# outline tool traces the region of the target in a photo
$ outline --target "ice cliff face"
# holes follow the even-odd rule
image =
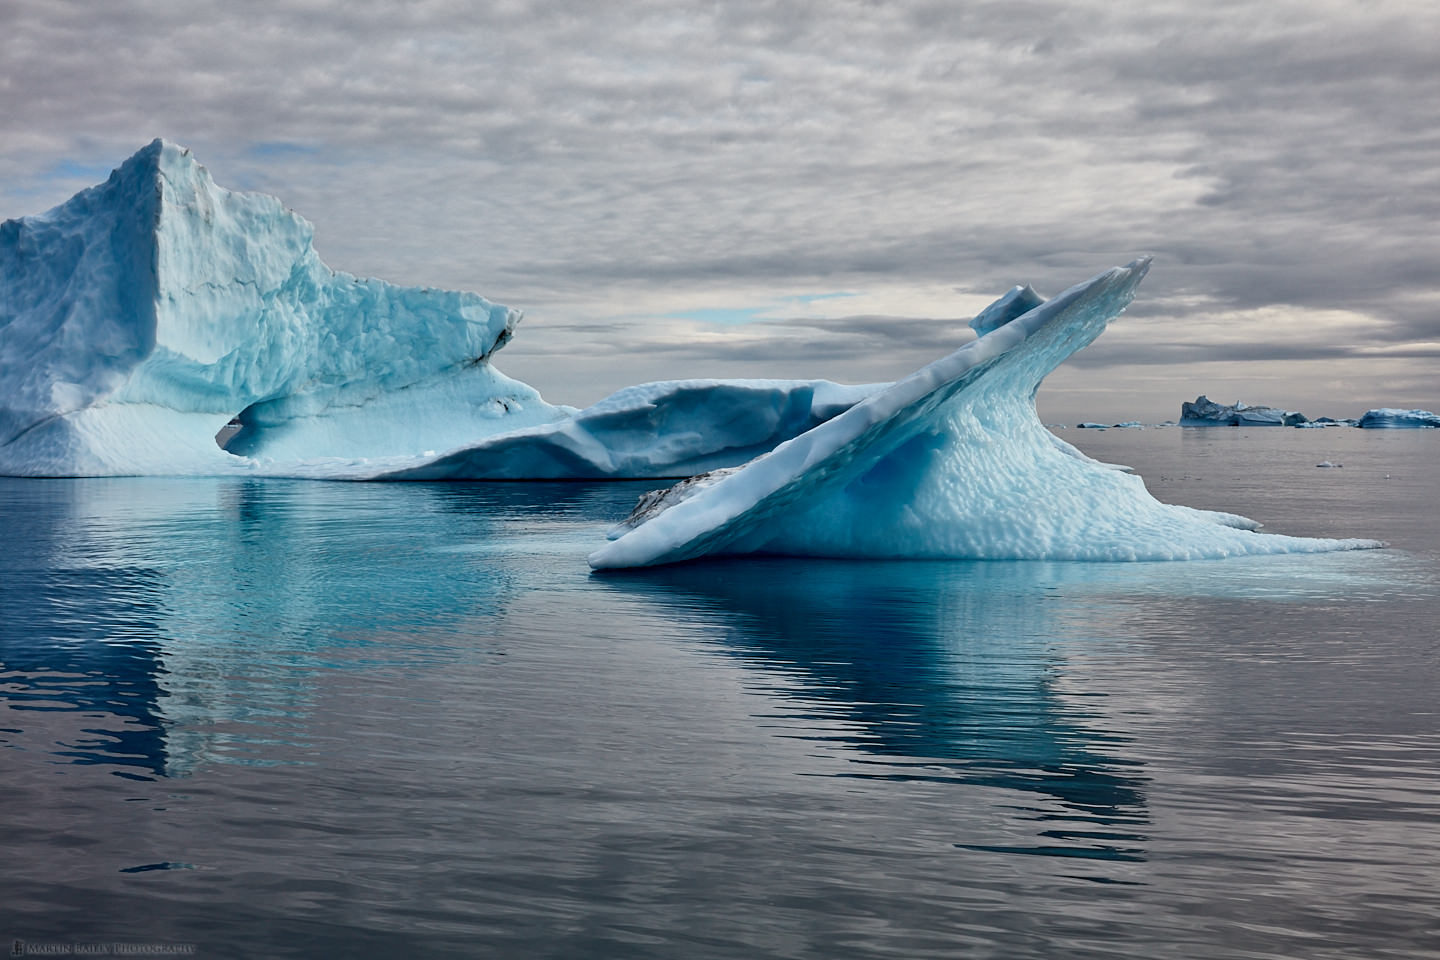
[[[1028,310],[1014,291],[984,313],[983,336],[733,472],[688,484],[672,496],[652,497],[589,561],[597,569],[656,565],[722,554],[770,553],[837,557],[1092,560],[1167,560],[1378,547],[1374,541],[1308,539],[1260,534],[1243,518],[1164,504],[1150,496],[1140,478],[1086,457],[1048,432],[1035,414],[1034,395],[1044,377],[1073,353],[1091,342],[1130,301],[1150,262],[1141,260],[1098,276]]]
[[[553,420],[563,415],[527,386],[503,376],[487,362],[512,333],[520,314],[474,294],[405,287],[331,271],[314,252],[311,225],[271,196],[235,193],[217,186],[186,149],[157,140],[123,163],[108,180],[44,214],[0,223],[0,474],[60,476],[228,471],[237,464],[212,438],[237,413],[245,426],[230,444],[234,452],[265,458],[401,455],[457,446],[483,435]]]

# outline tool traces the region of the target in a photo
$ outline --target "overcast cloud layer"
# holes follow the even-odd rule
[[[1050,293],[1143,253],[1158,258],[1133,310],[1046,385],[1041,412],[1053,419],[1163,419],[1198,392],[1344,417],[1381,404],[1440,409],[1440,163],[1440,5],[1416,2],[894,2],[735,2],[704,8],[686,2],[298,2],[294,3],[0,1],[0,216],[40,212],[95,181],[156,135],[191,147],[223,186],[272,192],[317,225],[317,247],[333,267],[398,281],[470,289],[527,311],[527,321],[498,364],[559,402],[584,404],[628,382],[686,376],[822,376],[855,382],[894,378],[965,341],[964,319],[1018,281]]]

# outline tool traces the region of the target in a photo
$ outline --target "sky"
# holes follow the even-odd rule
[[[40,213],[94,182],[157,135],[190,148],[222,186],[271,193],[316,225],[316,249],[333,268],[401,283],[473,290],[527,314],[495,364],[558,403],[585,405],[628,383],[688,377],[821,377],[850,383],[892,380],[964,344],[969,317],[1018,282],[1048,295],[1143,254],[1156,260],[1130,311],[1046,381],[1038,402],[1045,420],[1165,420],[1198,393],[1342,418],[1382,405],[1440,410],[1440,5],[1428,0],[1210,0],[787,2],[324,0],[239,4],[214,0],[0,0],[0,218]]]

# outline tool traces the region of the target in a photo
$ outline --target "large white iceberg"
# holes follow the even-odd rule
[[[1380,547],[1369,540],[1309,539],[1258,533],[1240,518],[1161,503],[1150,496],[1140,478],[1082,456],[1048,432],[1035,414],[1034,396],[1043,378],[1071,354],[1091,342],[1128,304],[1150,261],[1143,259],[1100,275],[1036,306],[1012,290],[1010,305],[995,305],[981,337],[738,470],[684,485],[673,496],[652,498],[647,509],[617,530],[618,538],[593,553],[588,562],[597,569],[649,566],[721,554],[765,553],[837,557],[1092,560],[1169,560]]]
[[[186,150],[158,139],[122,164],[107,180],[44,214],[0,223],[0,474],[36,476],[230,472],[246,462],[221,451],[212,438],[237,414],[244,426],[230,442],[232,452],[273,459],[394,456],[455,447],[482,436],[563,417],[531,387],[501,375],[487,361],[510,336],[521,314],[474,294],[408,287],[331,271],[311,247],[312,226],[269,195],[235,193],[218,186]]]
[[[236,473],[351,479],[557,479],[685,476],[741,463],[841,412],[885,385],[843,386],[825,381],[670,381],[629,387],[583,411],[547,404],[533,388],[500,374],[489,359],[511,337],[521,313],[469,293],[402,287],[331,271],[311,247],[312,226],[271,196],[226,191],[185,149],[157,140],[121,165],[108,180],[44,214],[0,224],[0,475],[55,476]]]

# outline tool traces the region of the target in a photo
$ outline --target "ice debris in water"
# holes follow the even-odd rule
[[[1371,540],[1310,539],[1258,533],[1244,518],[1161,503],[1149,495],[1140,477],[1093,462],[1051,434],[1036,417],[1034,395],[1044,377],[1074,352],[1088,344],[1127,306],[1149,265],[1148,258],[1114,268],[1018,315],[998,304],[987,312],[1007,318],[974,341],[737,470],[668,497],[658,495],[588,559],[596,569],[648,566],[724,554],[766,553],[831,557],[1118,560],[1170,560],[1381,547]]]

